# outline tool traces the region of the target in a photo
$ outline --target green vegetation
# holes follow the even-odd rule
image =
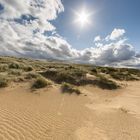
[[[36,79],[32,86],[32,88],[37,89],[47,87],[51,85],[51,82],[48,80],[42,77],[41,77],[37,79]]]
[[[8,65],[6,64],[0,64],[0,72],[4,72],[8,70]]]
[[[22,75],[22,71],[20,70],[9,70],[8,73],[9,75],[13,75],[18,76]]]
[[[11,69],[19,69],[20,67],[20,65],[16,62],[14,62],[10,64],[9,67]]]
[[[25,79],[29,79],[28,80],[32,79],[36,79],[42,75],[37,74],[39,73],[34,72],[30,72],[25,75]]]
[[[33,71],[33,67],[29,66],[25,66],[23,67],[24,71],[28,72]]]
[[[114,82],[113,81],[106,78],[96,73],[97,74],[93,74],[98,78],[94,79],[88,79],[86,76],[86,74],[89,72],[83,69],[81,69],[75,68],[74,67],[70,69],[61,70],[53,69],[52,68],[47,70],[46,72],[41,72],[40,74],[45,77],[52,80],[53,81],[54,81],[59,84],[63,83],[63,82],[78,86],[89,85],[87,84],[95,85],[101,88],[106,89],[116,89],[120,86],[116,85],[118,84]]]
[[[47,78],[51,79],[51,80],[56,82],[60,84],[64,82],[66,82],[72,84],[79,85],[82,80],[86,77],[86,72],[83,70],[76,68],[70,69],[72,68],[68,69],[68,67],[63,67],[65,68],[57,69],[52,69],[52,68],[47,70],[47,71],[39,73],[42,75]]]
[[[108,90],[116,89],[120,87],[117,83],[104,77],[101,76],[96,80],[95,85],[96,85],[101,88],[104,89],[110,89]]]
[[[107,75],[109,75],[114,79],[124,81],[128,81],[139,80],[140,78],[140,70],[134,69],[122,68],[118,68],[104,67],[98,67],[97,66],[96,71],[99,71],[96,73],[103,73]],[[93,68],[92,72],[95,71]]]
[[[85,68],[80,66],[81,65],[77,66],[78,65],[74,66],[64,66],[60,68],[52,68],[47,70],[47,71],[39,73],[43,76],[59,84],[63,83],[64,82],[78,86],[86,85],[88,84],[92,84],[94,81],[87,78],[86,74],[89,73],[88,69]]]
[[[0,74],[3,75],[3,76],[6,81],[2,80],[0,81],[4,81],[6,84],[8,80],[9,81],[17,82],[28,81],[32,82],[35,81],[33,87],[38,88],[44,87],[50,84],[47,79],[48,79],[54,82],[55,83],[64,85],[63,84],[65,83],[76,86],[80,86],[89,85],[97,86],[103,89],[107,89],[111,90],[112,89],[116,89],[120,87],[117,83],[117,81],[125,81],[140,80],[140,70],[135,69],[121,68],[103,67],[90,65],[78,64],[70,64],[59,61],[50,61],[44,60],[40,61],[40,60],[27,59],[23,58],[7,57],[0,57]],[[91,75],[95,78],[89,78],[88,79],[87,74]],[[0,84],[3,85],[5,84]]]
[[[61,85],[62,91],[64,93],[70,93],[68,94],[76,93],[78,95],[82,94],[81,93],[81,91],[74,86],[70,84],[66,83],[62,83],[62,87]]]
[[[138,78],[134,75],[130,74],[127,72],[120,73],[116,72],[114,73],[109,74],[113,77],[111,78],[113,78],[117,80],[122,80],[129,81],[138,80]]]
[[[8,80],[4,79],[5,78],[0,78],[0,88],[7,87],[8,85]]]

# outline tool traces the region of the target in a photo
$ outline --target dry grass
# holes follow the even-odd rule
[[[111,90],[120,88],[120,86],[115,82],[102,76],[101,76],[97,78],[96,83],[97,86],[103,89],[107,89]]]
[[[120,68],[102,67],[89,65],[73,64],[69,64],[56,61],[43,61],[28,59],[23,58],[7,57],[0,57],[0,72],[4,74],[6,78],[12,81],[14,79],[18,79],[23,78],[23,81],[33,80],[37,80],[41,77],[44,77],[45,80],[49,79],[54,82],[60,84],[64,82],[77,86],[82,86],[90,84],[105,89],[115,89],[119,88],[119,87],[115,81],[105,77],[109,77],[111,78],[120,81],[118,80],[125,81],[140,80],[140,70],[132,69]],[[95,79],[88,79],[86,76],[87,73],[96,77],[98,77]],[[101,73],[103,73],[102,77]]]
[[[70,93],[68,94],[76,93],[78,95],[82,94],[80,90],[74,86],[70,84],[66,83],[62,83],[62,87],[61,85],[62,91],[64,93]]]
[[[48,87],[52,84],[50,81],[42,77],[38,78],[37,78],[33,84],[32,87],[34,89],[38,89]]]
[[[8,86],[8,80],[4,79],[5,78],[0,78],[0,88],[3,88]]]

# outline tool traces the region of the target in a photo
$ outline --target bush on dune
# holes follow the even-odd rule
[[[121,80],[128,81],[138,80],[138,78],[137,78],[133,75],[127,72],[123,72],[121,73],[115,72],[117,73],[110,73],[111,77],[117,80]]]
[[[26,73],[27,72],[33,71],[33,67],[31,66],[24,66],[23,69]]]
[[[0,88],[7,87],[8,85],[8,80],[4,79],[5,78],[0,78]]]
[[[64,82],[66,82],[72,84],[78,85],[80,82],[80,80],[84,79],[85,76],[86,78],[86,73],[83,71],[75,69],[73,70],[62,70],[64,69],[60,70],[55,70],[51,69],[50,71],[50,69],[45,72],[41,73],[41,75],[52,80],[53,81],[54,81],[60,84]]]
[[[22,75],[22,71],[20,70],[9,70],[8,74],[11,75],[18,76]]]
[[[4,72],[8,70],[8,65],[6,64],[0,64],[0,72]]]
[[[41,73],[41,75],[52,80],[52,81],[56,82],[60,84],[64,83],[62,82],[74,85],[78,86],[91,85],[95,85],[101,88],[106,89],[117,89],[119,86],[114,82],[97,73],[95,74],[95,72],[94,75],[98,78],[91,80],[93,79],[88,79],[86,76],[86,71],[83,71],[79,69],[74,69],[57,71],[56,69],[50,69],[52,70],[48,70],[45,72]],[[66,84],[67,86],[68,88],[68,85]],[[96,73],[95,69],[94,70]]]
[[[104,73],[106,75],[110,75],[113,79],[118,80],[128,81],[139,80],[140,78],[140,71],[135,69],[121,68],[105,67],[101,67],[97,66],[99,67],[94,67],[91,69],[91,73],[94,75],[99,75],[97,74]]]
[[[16,62],[12,62],[14,63],[9,64],[9,68],[12,69],[20,69],[20,64]]]
[[[76,93],[78,95],[82,94],[81,93],[81,91],[74,86],[70,84],[64,82],[63,84],[62,82],[62,86],[61,89],[62,87],[62,92],[65,93],[70,93],[68,94]]]
[[[48,80],[42,77],[40,77],[36,79],[32,86],[32,88],[36,89],[43,88],[50,86],[52,83]]]
[[[118,89],[120,87],[117,83],[102,76],[98,77],[95,81],[95,84],[99,87],[103,89],[110,89],[108,90]]]
[[[29,79],[27,80],[32,79],[36,79],[42,76],[35,72],[30,72],[25,75],[25,79]]]

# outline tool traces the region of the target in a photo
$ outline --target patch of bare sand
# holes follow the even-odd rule
[[[61,92],[58,86],[54,86],[53,88],[39,90],[34,92],[30,92],[28,83],[21,85],[15,86],[0,90],[0,140],[72,140],[76,139],[75,132],[78,127],[80,127],[84,119],[86,119],[87,111],[85,105],[86,100],[84,96],[78,96],[75,94],[72,95],[59,93]]]
[[[90,86],[85,87],[83,88],[82,86],[82,90],[86,93],[90,100],[88,104],[86,106],[92,110],[92,114],[88,122],[82,127],[77,131],[77,134],[81,140],[87,139],[100,140],[139,140],[140,138],[140,107],[139,109],[140,103],[140,82],[127,82],[128,86],[125,88],[114,91],[102,90],[98,88],[94,88]],[[85,131],[86,135],[83,135]]]
[[[62,94],[60,90],[59,86],[54,86],[53,88],[37,90],[38,91],[33,92],[29,89],[30,85],[27,83],[12,86],[4,89],[0,89],[0,140],[139,140],[140,138],[140,88],[140,82],[129,82],[127,87],[122,89],[110,91],[108,90],[104,90],[91,86],[81,87],[81,91],[85,94],[78,96],[75,94],[71,95],[67,94]]]

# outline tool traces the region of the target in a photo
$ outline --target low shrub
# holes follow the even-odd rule
[[[51,82],[48,80],[42,77],[37,78],[39,79],[35,79],[37,80],[33,83],[32,88],[39,89],[39,88],[43,88],[47,87],[51,85]]]
[[[111,90],[116,89],[120,87],[117,83],[104,77],[101,76],[95,80],[95,84],[99,87],[103,89],[107,89]]]
[[[117,79],[115,80],[119,80],[130,81],[137,80],[139,79],[135,77],[131,74],[127,72],[128,73],[124,72],[126,73],[123,72],[121,73],[112,73],[110,74],[112,78]]]
[[[92,68],[91,71],[92,72],[96,74],[97,72],[98,74],[98,70],[96,68]]]
[[[79,85],[80,81],[86,77],[86,73],[82,71],[76,69],[72,70],[54,70],[56,69],[52,70],[54,69],[49,70],[51,69],[47,70],[46,72],[40,73],[41,75],[52,80],[53,81],[54,81],[60,84],[64,82],[76,85]]]
[[[10,64],[9,63],[9,68],[12,69],[20,69],[20,65],[18,63],[14,62]]]
[[[22,69],[24,69],[24,71],[28,72],[33,71],[33,67],[31,66],[26,66]]]
[[[19,76],[23,73],[19,70],[10,70],[8,73],[8,74],[18,76]]]
[[[5,78],[0,78],[0,88],[7,87],[8,85],[8,80],[4,79]]]
[[[63,84],[62,82],[62,86],[61,89],[62,87],[62,92],[65,93],[71,93],[69,94],[76,93],[78,95],[82,94],[81,93],[81,91],[74,86],[70,84],[64,82]]]
[[[22,77],[18,77],[13,80],[15,82],[24,82],[24,78]]]
[[[37,73],[34,72],[30,72],[26,74],[25,79],[35,79],[39,77],[40,77],[42,76]]]
[[[0,64],[0,72],[4,72],[8,70],[8,65],[6,64]]]

